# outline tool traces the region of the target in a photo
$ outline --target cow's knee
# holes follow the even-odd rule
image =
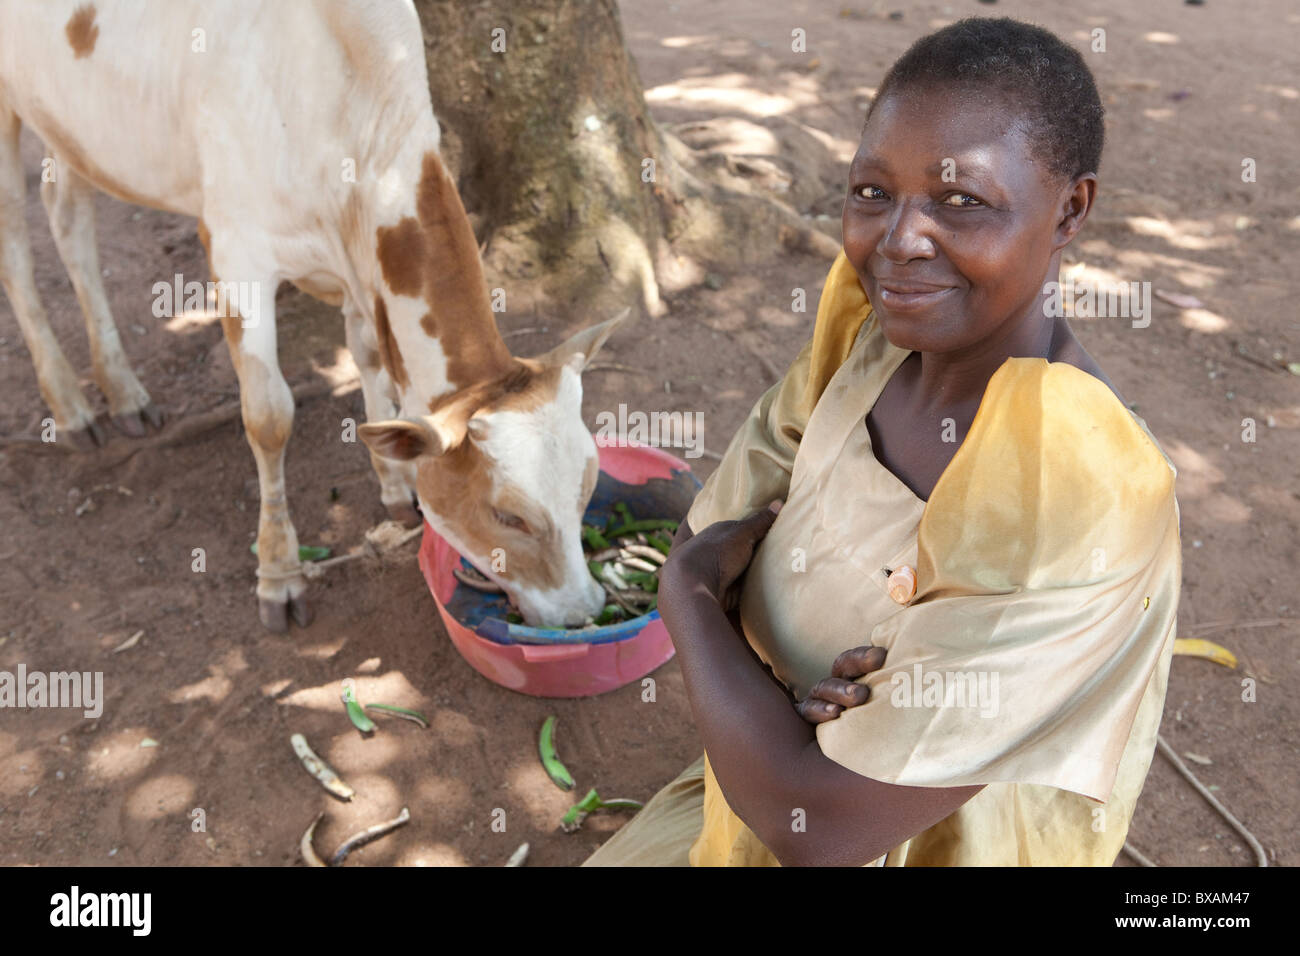
[[[288,443],[294,419],[294,403],[291,389],[278,371],[273,372],[257,356],[243,355],[240,362],[241,414],[249,441],[266,453],[281,453]]]

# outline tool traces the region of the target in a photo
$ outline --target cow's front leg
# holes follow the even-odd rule
[[[346,301],[343,308],[346,325],[346,341],[360,375],[367,422],[388,421],[398,416],[397,407],[388,392],[392,389],[381,363],[372,328],[368,327],[365,315],[350,301]],[[409,463],[398,463],[370,451],[371,462],[381,486],[381,500],[391,518],[409,528],[418,526],[420,519],[414,494],[415,468]]]
[[[300,627],[310,624],[311,613],[306,593],[307,585],[298,556],[298,539],[289,515],[284,474],[284,457],[294,418],[294,397],[279,368],[276,348],[275,295],[278,279],[260,279],[216,282],[222,325],[239,380],[242,421],[257,464],[260,490],[257,587],[260,620],[267,629],[286,632],[290,615]],[[214,268],[221,262],[217,236],[212,235]]]

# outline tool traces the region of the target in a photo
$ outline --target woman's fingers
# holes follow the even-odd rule
[[[831,671],[833,677],[853,680],[879,669],[883,666],[886,656],[885,648],[877,646],[860,646],[841,653],[834,661]]]
[[[870,696],[870,689],[866,686],[836,677],[829,677],[818,682],[811,690],[809,694],[809,698],[816,698],[845,707],[854,707],[865,703]]]
[[[749,565],[757,546],[775,520],[777,509],[765,508],[741,519],[715,522],[694,535],[681,536],[683,522],[679,525],[678,536],[660,574],[661,582],[667,579],[688,587],[699,581],[728,610],[736,605],[737,595],[731,593]]]
[[[807,697],[796,705],[797,711],[804,720],[815,725],[837,718],[847,708],[858,706],[866,702],[870,696],[870,689],[864,685],[860,685],[847,680],[832,677],[824,679],[814,686]]]
[[[884,665],[887,650],[878,646],[860,646],[844,652],[837,657],[832,666],[832,676],[819,681],[811,690],[808,696],[796,705],[796,710],[803,719],[812,724],[818,724],[837,718],[845,709],[865,704],[870,697],[870,689],[865,685],[855,683],[855,679],[875,671]]]
[[[837,704],[815,698],[810,696],[801,701],[796,705],[796,709],[801,718],[812,724],[817,724],[837,718],[844,708]]]
[[[709,527],[718,529],[720,543],[716,551],[718,574],[718,589],[715,593],[727,611],[739,603],[740,581],[752,560],[757,547],[776,519],[776,510],[766,508],[735,521],[719,523]]]

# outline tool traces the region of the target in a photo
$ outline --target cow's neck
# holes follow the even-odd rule
[[[403,414],[417,414],[430,410],[443,395],[512,373],[517,365],[496,327],[476,239],[458,194],[436,151],[436,135],[421,151],[410,150],[376,179],[372,189],[373,229],[369,230],[372,299],[366,304],[373,310],[374,331],[381,360],[400,395]]]

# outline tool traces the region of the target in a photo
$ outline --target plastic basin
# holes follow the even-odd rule
[[[597,628],[577,630],[529,627],[505,622],[506,596],[486,594],[459,583],[451,571],[464,560],[426,520],[418,562],[451,641],[466,662],[485,677],[510,690],[539,697],[581,697],[602,694],[638,680],[669,660],[674,653],[668,632],[657,610],[632,620]],[[597,437],[600,477],[583,520],[600,521],[611,513],[614,502],[625,501],[635,516],[683,519],[701,485],[686,462],[660,449],[646,446],[607,444]]]

